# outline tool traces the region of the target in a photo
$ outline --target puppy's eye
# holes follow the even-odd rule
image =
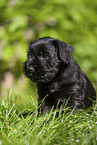
[[[39,56],[44,57],[42,58],[47,58],[48,56],[48,54],[44,52],[41,51],[39,54]]]

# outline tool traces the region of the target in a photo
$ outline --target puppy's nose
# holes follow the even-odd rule
[[[32,65],[30,62],[28,65],[28,71],[33,72],[36,70],[37,66],[36,65]]]
[[[33,72],[36,70],[34,68],[30,66],[29,68],[28,66],[28,71]]]
[[[31,63],[30,64],[28,61],[27,66],[28,71],[32,71],[30,72],[34,71],[35,71],[35,70]]]

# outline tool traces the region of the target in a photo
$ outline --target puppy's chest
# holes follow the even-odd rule
[[[61,98],[59,99],[66,97],[67,98],[70,94],[70,89],[69,91],[70,88],[67,84],[66,86],[59,84],[62,82],[58,83],[60,82],[55,82],[57,83],[54,83],[50,85],[45,84],[44,86],[44,84],[38,85],[38,90],[39,98],[41,99],[45,97],[46,96],[56,98]]]

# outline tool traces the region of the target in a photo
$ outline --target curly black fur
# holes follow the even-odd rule
[[[39,39],[38,39],[30,43],[28,53],[27,60],[24,64],[24,71],[25,75],[33,81],[37,82],[39,98],[39,100],[43,99],[46,95],[48,95],[47,96],[41,106],[41,110],[43,113],[49,111],[53,107],[55,108],[65,104],[68,100],[67,106],[74,107],[77,109],[80,108],[86,108],[92,105],[94,100],[96,99],[96,93],[91,83],[85,74],[83,73],[75,59],[72,56],[73,49],[70,45],[65,43],[65,42],[49,37],[44,37]]]

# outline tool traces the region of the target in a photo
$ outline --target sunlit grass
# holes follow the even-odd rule
[[[38,115],[37,108],[37,104],[35,108],[31,110],[31,106],[30,105],[30,110],[28,104],[26,105],[24,110],[16,105],[15,102],[9,101],[11,95],[10,93],[7,99],[8,100],[1,100],[0,111],[0,145],[28,145],[57,145],[55,144],[62,145],[73,145],[77,144],[88,145],[92,145],[90,144],[96,145],[97,143],[97,108],[96,104],[93,108],[93,110],[91,109],[80,111],[74,112],[76,111],[72,110],[67,113],[67,108],[62,108],[59,110],[53,110],[53,109],[47,114],[42,115]],[[29,114],[24,115],[25,110],[29,112],[27,113]],[[32,101],[32,105],[33,107],[33,103]]]

